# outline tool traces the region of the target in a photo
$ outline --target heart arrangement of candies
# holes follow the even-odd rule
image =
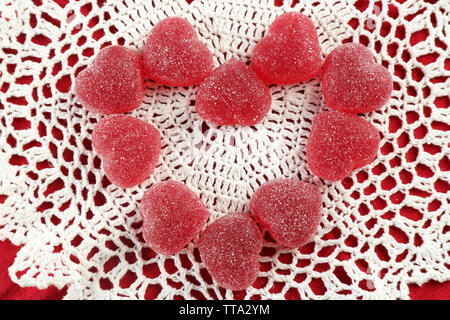
[[[142,56],[120,45],[103,48],[90,66],[78,75],[75,86],[76,95],[83,106],[90,111],[108,115],[96,124],[92,136],[94,150],[102,160],[103,171],[112,183],[123,188],[135,186],[148,178],[158,163],[161,147],[161,137],[159,131],[148,123],[124,114],[140,107],[144,96],[144,79],[148,78],[160,84],[170,86],[185,86],[198,85],[195,107],[198,115],[206,121],[218,125],[233,125],[248,126],[256,124],[264,118],[271,106],[270,84],[292,84],[302,82],[321,75],[324,104],[333,111],[321,111],[314,120],[307,145],[307,164],[311,171],[320,178],[330,181],[338,181],[350,175],[354,170],[370,163],[376,156],[380,140],[379,133],[372,124],[357,115],[381,108],[389,99],[392,89],[392,79],[387,69],[376,63],[370,51],[360,44],[352,43],[339,46],[330,53],[322,64],[319,41],[315,27],[311,20],[301,13],[291,12],[279,16],[272,24],[267,34],[254,48],[251,66],[234,58],[214,69],[212,54],[199,39],[195,30],[186,20],[177,17],[165,18],[154,27],[146,42]],[[147,244],[158,254],[173,255],[180,251],[201,232],[197,245],[203,262],[215,282],[226,289],[241,290],[253,284],[259,272],[259,254],[262,248],[262,234],[257,224],[264,226],[278,243],[289,248],[298,248],[310,241],[317,229],[321,219],[321,193],[316,185],[292,179],[275,179],[262,184],[250,200],[250,213],[231,213],[215,221],[203,230],[209,218],[209,212],[198,196],[182,183],[172,180],[156,183],[145,192],[140,205],[140,213],[143,220],[142,233]]]

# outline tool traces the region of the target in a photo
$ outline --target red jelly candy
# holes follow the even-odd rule
[[[242,290],[250,286],[256,279],[260,269],[259,254],[262,248],[262,235],[257,225],[248,214],[233,213],[225,216],[215,221],[202,232],[198,245],[201,258],[211,276],[218,285],[224,288],[232,290]]]
[[[184,248],[202,229],[209,217],[209,212],[198,196],[185,185],[176,181],[170,180],[155,184],[146,191],[142,199],[140,206],[140,212],[143,219],[143,236],[146,242],[155,252],[166,255],[171,255],[175,254]]]
[[[291,179],[276,179],[264,183],[254,194],[250,203],[250,209],[256,220],[267,228],[272,237],[279,243],[287,247],[296,248],[300,247],[310,241],[317,229],[321,219],[321,194],[317,186],[309,183]]]
[[[271,97],[269,88],[259,79],[254,71],[243,62],[235,59],[231,59],[224,64],[215,69],[212,73],[199,87],[196,99],[196,109],[199,116],[205,120],[218,125],[253,125],[261,121],[270,109],[271,103]]]
[[[258,75],[265,83],[280,84],[291,84],[306,81],[320,74],[321,60],[321,51],[315,26],[311,20],[303,14],[296,12],[289,12],[278,17],[269,28],[268,35],[258,42],[253,51],[252,66]]]
[[[93,148],[102,160],[102,164],[106,175],[111,182],[117,186],[125,188],[134,186],[142,182],[147,179],[154,169],[158,161],[161,149],[161,139],[159,131],[148,123],[128,115],[111,115],[99,121],[94,128],[92,135]]]
[[[335,111],[322,111],[314,119],[310,135],[308,141],[306,154],[308,166],[314,174],[323,179],[331,181],[338,181],[350,175],[355,169],[366,165],[373,161],[376,156],[380,141],[380,135],[376,128],[368,121],[355,115],[343,113]]]
[[[144,86],[141,60],[138,54],[126,48],[119,46],[108,46],[100,51],[90,67],[80,72],[76,79],[75,86],[75,94],[83,106],[90,111],[103,114],[122,113],[131,111],[139,107],[143,101],[144,93]]]
[[[385,105],[391,94],[393,85],[392,78],[388,70],[375,62],[374,57],[370,51],[362,45],[357,43],[348,43],[338,47],[331,52],[325,60],[322,72],[322,89],[325,104],[330,108],[343,112],[354,113],[364,113],[373,111],[378,109]]]
[[[211,53],[203,43],[199,41],[198,37],[193,27],[184,19],[177,17],[169,17],[157,23],[151,32],[146,42],[143,54],[144,67],[151,79],[161,84],[172,86],[188,86],[200,83],[204,79],[210,74],[213,68],[213,58]]]

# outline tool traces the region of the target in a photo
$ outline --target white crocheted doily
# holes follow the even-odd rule
[[[449,1],[368,1],[332,0],[268,1],[196,0],[189,4],[181,0],[70,1],[20,0],[0,3],[1,76],[0,85],[0,240],[8,239],[22,247],[9,271],[13,281],[22,286],[68,286],[66,299],[150,298],[165,299],[179,298],[312,299],[370,298],[408,299],[408,283],[421,284],[431,279],[441,281],[450,280],[449,157],[449,59]],[[167,88],[148,81],[144,103],[131,114],[156,126],[163,136],[162,155],[155,173],[145,183],[130,189],[119,189],[107,181],[91,145],[92,129],[101,116],[88,112],[79,105],[73,94],[75,76],[106,44],[119,44],[140,51],[153,25],[167,16],[183,16],[196,28],[202,40],[213,53],[216,67],[233,56],[249,62],[254,44],[262,38],[272,21],[282,13],[291,10],[300,11],[310,17],[317,27],[323,56],[344,41],[362,42],[393,75],[394,91],[388,104],[381,110],[364,115],[381,132],[382,140],[376,160],[339,183],[329,183],[316,178],[306,166],[305,149],[312,121],[321,108],[321,87],[319,78],[298,85],[270,87],[274,102],[266,118],[255,127],[215,127],[206,124],[194,111],[195,88]],[[254,286],[238,294],[215,286],[201,261],[193,242],[175,256],[158,256],[144,244],[141,233],[141,221],[137,208],[144,191],[155,182],[171,178],[185,183],[200,196],[211,212],[209,223],[227,213],[248,211],[249,199],[257,187],[267,180],[281,177],[301,179],[318,185],[323,195],[323,220],[313,242],[298,250],[283,248],[266,239],[261,256],[261,273]]]

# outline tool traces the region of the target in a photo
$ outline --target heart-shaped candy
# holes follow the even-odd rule
[[[364,119],[355,115],[334,111],[322,111],[314,119],[307,145],[306,157],[309,168],[316,176],[329,181],[338,181],[350,175],[355,169],[366,165],[373,161],[376,156],[380,141],[380,136],[378,131],[371,123]]]
[[[217,68],[213,70],[211,74],[198,88],[195,107],[199,116],[205,120],[218,125],[253,125],[261,121],[270,109],[271,103],[271,97],[269,88],[259,79],[254,71],[243,62],[233,58]]]
[[[291,179],[277,179],[266,182],[259,187],[252,197],[250,204],[250,210],[258,222],[266,227],[273,238],[279,243],[287,247],[294,248],[300,247],[310,241],[312,237],[317,230],[321,219],[321,194],[317,186],[309,183]]]
[[[140,212],[143,219],[143,236],[146,242],[152,249],[158,253],[166,255],[171,255],[175,254],[185,247],[202,229],[209,217],[209,212],[198,196],[185,185],[176,181],[170,180],[155,184],[146,191],[142,199],[140,206]]]
[[[373,55],[367,48],[358,43],[348,43],[338,47],[331,52],[324,61],[322,73],[322,87],[324,102],[329,108],[344,112],[353,113],[364,113],[373,111],[378,109],[385,105],[391,94],[393,85],[392,78],[388,70],[384,67],[376,63]]]
[[[169,17],[159,22],[155,25],[146,41],[143,53],[143,57],[144,67],[149,78],[161,84],[171,86],[188,86],[200,83],[204,79],[210,74],[213,68],[213,58],[211,53],[203,43],[199,39],[193,27],[184,19],[177,17]]]
[[[253,51],[252,66],[260,78],[267,84],[291,84],[306,81],[320,74],[321,60],[321,51],[315,26],[311,20],[303,14],[296,12],[289,12],[280,16],[272,23],[266,36],[258,42]]]
[[[143,101],[144,93],[143,74],[141,60],[138,54],[126,48],[119,46],[108,46],[100,51],[94,60],[91,66],[80,72],[77,77],[75,83],[75,94],[83,106],[90,111],[103,114],[123,113],[131,111],[139,107]]]
[[[217,284],[224,288],[232,290],[242,290],[251,285],[256,279],[260,269],[259,254],[262,248],[262,235],[257,225],[248,214],[232,213],[217,219],[202,232],[198,245],[200,256],[207,269],[211,276]]]
[[[143,121],[128,115],[110,115],[101,120],[94,128],[92,135],[92,141],[94,150],[102,160],[102,164],[106,175],[111,182],[120,187],[125,188],[134,186],[146,180],[153,171],[158,161],[161,149],[161,139],[159,131],[151,125]]]

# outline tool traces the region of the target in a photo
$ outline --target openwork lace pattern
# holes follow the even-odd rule
[[[449,155],[449,23],[449,4],[447,0],[365,1],[335,0],[266,1],[196,0],[189,4],[182,0],[66,1],[27,0],[23,1],[2,1],[0,8],[0,149],[0,239],[8,239],[22,247],[9,271],[12,280],[22,286],[67,286],[67,299],[234,299],[321,299],[364,298],[408,299],[408,284],[450,280]],[[291,10],[300,11],[310,17],[317,27],[323,56],[343,42],[361,42],[373,52],[377,61],[388,68],[394,78],[394,91],[388,104],[380,110],[364,115],[382,134],[377,160],[340,182],[331,183],[315,178],[306,165],[305,152],[312,121],[322,107],[320,79],[289,86],[271,86],[273,101],[270,112],[261,123],[253,127],[215,127],[204,122],[195,112],[195,87],[171,88],[147,81],[144,102],[132,115],[158,127],[163,137],[161,158],[154,174],[141,185],[128,189],[117,188],[104,177],[100,160],[92,150],[91,135],[94,125],[101,117],[83,109],[74,96],[73,86],[76,75],[89,64],[102,47],[115,43],[140,51],[149,32],[158,21],[169,16],[183,16],[195,27],[201,39],[213,53],[216,67],[233,57],[250,62],[252,49],[278,15]],[[300,179],[318,185],[323,195],[323,219],[314,241],[300,249],[287,249],[277,245],[266,234],[261,259],[261,271],[256,283],[245,291],[233,292],[216,287],[208,274],[193,242],[175,256],[158,256],[143,242],[138,204],[144,192],[154,182],[171,179],[184,182],[198,194],[211,212],[209,223],[228,213],[247,211],[250,197],[259,185],[268,180],[282,177]]]

